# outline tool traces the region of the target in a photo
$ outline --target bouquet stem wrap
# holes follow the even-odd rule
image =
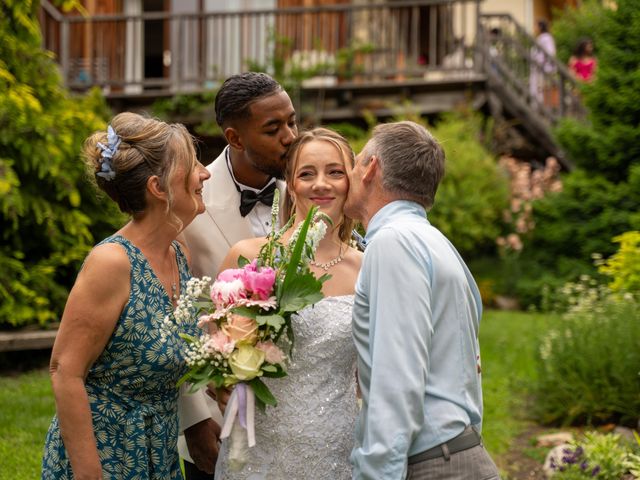
[[[229,462],[231,469],[238,471],[243,467],[248,457],[248,451],[247,446],[252,447],[256,444],[255,435],[255,396],[253,390],[246,385],[248,384],[242,382],[237,384],[233,390],[225,412],[223,425],[220,438],[225,439],[231,436],[229,455]]]

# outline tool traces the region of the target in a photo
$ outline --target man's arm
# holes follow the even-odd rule
[[[184,384],[181,388],[178,404],[180,431],[184,433],[189,453],[194,463],[200,470],[211,474],[215,469],[215,464],[218,454],[218,440],[220,433],[220,427],[212,418],[205,396],[205,388],[192,394],[188,393],[188,386]]]
[[[205,396],[206,394],[204,388],[194,393],[188,393],[189,384],[182,384],[178,401],[179,424],[180,434],[190,427],[211,417],[211,413],[208,407]]]
[[[378,233],[376,240],[367,246],[367,259],[369,274],[368,296],[370,303],[370,335],[371,375],[367,401],[366,423],[361,426],[363,435],[361,446],[354,451],[352,458],[354,465],[354,479],[403,479],[406,474],[408,452],[412,442],[424,424],[424,401],[429,357],[428,348],[432,332],[431,315],[431,284],[422,259],[417,257],[415,251],[398,239],[394,232],[387,230]]]

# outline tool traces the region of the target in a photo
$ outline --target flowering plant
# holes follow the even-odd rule
[[[196,337],[180,334],[187,344],[185,354],[189,371],[179,380],[178,385],[188,381],[192,392],[212,382],[217,388],[236,386],[228,403],[221,438],[229,436],[236,413],[242,426],[247,430],[249,447],[255,443],[253,436],[253,404],[264,409],[266,405],[277,406],[277,400],[261,379],[266,377],[277,378],[286,376],[286,362],[293,346],[292,314],[322,299],[322,283],[328,279],[328,274],[316,279],[309,267],[309,261],[314,258],[316,247],[325,234],[329,218],[314,207],[296,229],[287,243],[281,242],[281,236],[292,226],[293,218],[279,230],[272,229],[257,258],[250,261],[242,256],[238,260],[238,268],[223,270],[214,281],[209,277],[190,279],[174,313],[176,325],[197,315],[199,327],[209,326],[208,332]],[[272,224],[275,225],[278,214],[279,195],[276,189],[272,211]],[[165,320],[166,328],[173,328],[171,320],[168,316]],[[289,345],[288,353],[282,347],[283,342]]]

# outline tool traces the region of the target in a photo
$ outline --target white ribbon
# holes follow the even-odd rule
[[[243,383],[239,383],[233,390],[225,411],[224,420],[220,438],[224,439],[229,437],[233,428],[236,418],[238,418],[238,423],[241,427],[246,429],[248,444],[249,447],[253,447],[256,443],[255,438],[255,396],[253,390],[247,385]]]

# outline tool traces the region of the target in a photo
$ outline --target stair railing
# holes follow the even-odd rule
[[[531,113],[549,125],[554,125],[563,117],[583,118],[586,112],[580,99],[579,86],[565,65],[559,62],[557,58],[537,45],[535,38],[516,22],[510,14],[481,14],[479,18],[479,27],[477,45],[490,86],[501,88],[525,103]]]

